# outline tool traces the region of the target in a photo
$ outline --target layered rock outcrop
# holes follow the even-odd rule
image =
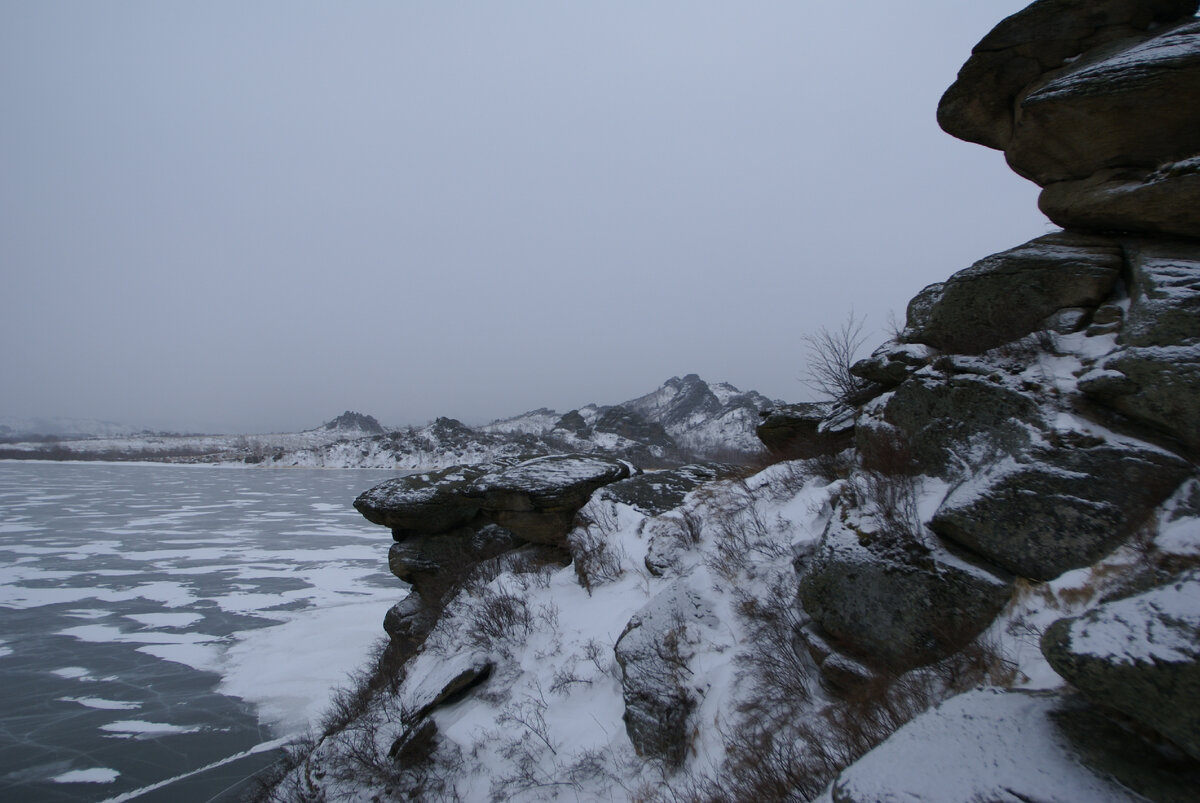
[[[835,649],[904,666],[935,660],[985,628],[1008,597],[1004,576],[1048,582],[1073,569],[1092,566],[1137,534],[1152,538],[1164,502],[1195,474],[1200,445],[1200,28],[1191,0],[1039,0],[1001,23],[979,43],[940,103],[938,120],[948,133],[1004,151],[1011,168],[1042,186],[1042,211],[1067,229],[991,256],[924,290],[910,303],[902,343],[886,347],[853,368],[877,396],[859,409],[855,434],[861,460],[850,486],[903,506],[905,476],[924,475],[946,483],[937,506],[908,505],[908,550],[879,550],[878,535],[855,524],[863,504],[834,520],[804,567],[800,596],[823,667]],[[1049,664],[1096,706],[1060,695],[965,695],[920,718],[840,777],[829,800],[1022,797],[1027,793],[983,777],[934,777],[918,756],[969,719],[971,737],[992,755],[1019,756],[1023,721],[1045,742],[1049,764],[1030,763],[1036,772],[1073,773],[1065,795],[1127,800],[1131,789],[1162,800],[1187,799],[1187,777],[1157,768],[1162,754],[1106,718],[1114,710],[1194,758],[1200,758],[1200,591],[1191,561],[1147,561],[1136,592],[1055,623],[1041,641]],[[1028,795],[1058,799],[1049,776],[1029,778]],[[934,561],[947,548],[955,558],[970,556],[972,571]],[[878,771],[879,763],[913,768],[911,776]],[[952,622],[960,628],[956,639],[939,639]],[[899,350],[927,348],[919,361]]]

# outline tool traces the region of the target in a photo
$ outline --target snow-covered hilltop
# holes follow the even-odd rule
[[[1192,801],[1200,773],[1200,309],[1200,24],[1197,0],[1039,0],[1001,23],[981,42],[942,101],[938,120],[950,133],[1004,150],[1013,168],[1043,185],[1042,206],[1067,229],[985,258],[915,296],[899,337],[847,369],[858,379],[836,406],[797,405],[768,417],[761,432],[779,461],[758,472],[713,463],[640,473],[623,461],[584,454],[468,465],[391,480],[359,496],[356,508],[392,533],[388,565],[403,584],[383,623],[389,642],[271,790],[276,800],[935,801]],[[676,439],[704,429],[687,410],[718,420],[734,394],[710,387],[704,394],[686,377],[621,407],[557,414],[545,410],[491,425],[499,433],[575,432],[581,444],[615,408],[605,433],[658,432]]]
[[[520,433],[551,437],[566,443],[576,450],[591,451],[597,447],[609,452],[634,443],[645,445],[658,457],[675,453],[690,457],[731,453],[756,454],[764,448],[754,433],[763,412],[779,404],[754,391],[743,392],[728,383],[708,383],[693,373],[681,378],[673,377],[649,394],[612,406],[588,405],[561,415],[544,408],[512,418],[496,421],[481,428],[487,432]]]

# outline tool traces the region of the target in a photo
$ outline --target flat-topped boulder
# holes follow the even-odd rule
[[[463,490],[463,494],[478,505],[488,520],[509,530],[521,540],[563,546],[576,514],[596,489],[641,472],[629,462],[607,457],[572,455],[556,455],[529,460],[499,471],[485,473]]]
[[[807,458],[847,448],[852,440],[852,427],[829,427],[827,421],[835,411],[833,404],[821,402],[809,402],[775,406],[760,413],[761,421],[755,430],[759,440],[774,454],[795,458]]]
[[[1107,602],[1079,617],[1060,620],[1044,632],[1042,650],[1053,668],[1092,700],[1108,708],[1115,709],[1156,730],[1194,757],[1200,760],[1200,574],[1193,572],[1166,586],[1123,599]]]
[[[489,472],[503,467],[493,464],[459,465],[438,471],[418,473],[386,480],[358,496],[353,506],[372,523],[391,528],[397,541],[411,534],[431,534],[444,532],[467,525],[477,516],[480,508],[479,502],[465,495],[466,489],[477,479]]]

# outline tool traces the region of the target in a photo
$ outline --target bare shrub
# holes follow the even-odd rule
[[[789,544],[771,529],[756,506],[756,494],[743,480],[728,486],[721,496],[714,498],[713,511],[710,515],[708,531],[712,533],[715,548],[707,557],[708,566],[729,581],[744,572],[752,572],[752,566],[757,562],[771,563],[786,558],[789,552]]]
[[[592,680],[580,677],[575,671],[576,664],[573,659],[569,664],[560,667],[555,671],[550,688],[552,694],[568,695],[573,685],[592,685]]]
[[[591,526],[582,526],[577,528],[567,537],[576,574],[580,583],[590,596],[595,587],[620,578],[624,572],[624,561],[627,556],[622,548],[608,540],[607,535],[594,532]]]
[[[853,375],[850,370],[865,340],[863,329],[866,319],[859,319],[852,311],[839,328],[832,330],[822,326],[818,331],[803,338],[808,359],[806,385],[823,396],[835,402],[848,403],[866,387],[866,381]]]
[[[797,637],[797,633],[805,618],[796,599],[795,573],[774,577],[764,597],[760,598],[742,589],[734,590],[735,610],[745,623],[750,646],[738,659],[744,670],[744,678],[756,692],[742,707],[743,713],[765,713],[760,709],[776,709],[782,701],[793,709],[810,701],[813,666]]]
[[[475,599],[467,618],[465,635],[473,646],[483,649],[488,649],[509,640],[526,638],[532,631],[534,618],[525,599],[509,592],[502,584],[496,589],[485,585],[470,590]]]
[[[395,694],[402,679],[403,655],[385,638],[376,642],[365,665],[349,675],[349,685],[334,690],[328,710],[321,716],[320,725],[322,735],[326,736],[341,730],[354,720],[363,716],[377,696],[384,693]]]
[[[606,665],[602,659],[606,657],[611,658],[611,650],[607,650],[600,642],[595,639],[589,639],[584,648],[584,658],[593,664],[601,675],[608,675],[611,664]]]

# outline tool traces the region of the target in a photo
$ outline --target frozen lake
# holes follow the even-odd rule
[[[350,505],[355,495],[396,472],[359,470],[249,469],[188,466],[0,462],[0,791],[0,799],[28,801],[169,800],[173,803],[224,799],[249,774],[273,760],[277,740],[303,731],[325,708],[330,690],[361,664],[371,645],[382,636],[382,615],[405,591],[386,569],[389,532],[366,522]]]

